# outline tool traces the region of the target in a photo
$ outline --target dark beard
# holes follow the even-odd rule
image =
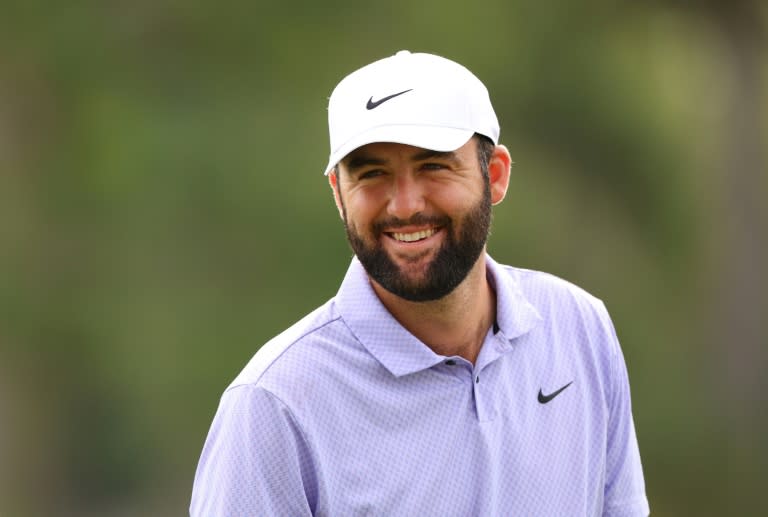
[[[376,223],[372,226],[372,235],[377,243],[370,247],[355,230],[351,229],[347,222],[346,211],[344,209],[344,220],[348,240],[353,250],[370,277],[391,293],[404,299],[415,302],[431,301],[441,299],[453,291],[466,277],[483,251],[489,232],[491,220],[490,190],[486,184],[483,197],[460,222],[461,229],[459,237],[455,235],[454,222],[448,217],[428,217],[418,214],[408,220],[390,219]],[[446,232],[446,239],[428,268],[424,279],[417,281],[411,281],[403,275],[398,267],[379,243],[384,228],[394,228],[407,225],[432,225],[442,227]]]

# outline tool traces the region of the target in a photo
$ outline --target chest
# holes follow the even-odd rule
[[[374,390],[349,390],[335,395],[316,422],[306,427],[317,430],[309,436],[317,457],[319,488],[318,508],[321,515],[477,515],[528,514],[533,509],[550,508],[553,514],[572,514],[573,508],[593,507],[601,502],[604,473],[607,412],[599,385],[584,378],[592,370],[573,361],[568,367],[544,368],[539,360],[511,360],[498,361],[479,371],[440,367],[403,378],[383,377]]]

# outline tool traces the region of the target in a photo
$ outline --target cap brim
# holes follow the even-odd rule
[[[397,126],[384,126],[373,128],[356,136],[341,146],[331,154],[325,173],[327,175],[347,154],[364,145],[377,142],[400,143],[437,151],[453,151],[463,146],[474,134],[473,130],[429,126],[407,125],[399,125]]]

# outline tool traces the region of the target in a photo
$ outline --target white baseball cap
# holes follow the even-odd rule
[[[350,152],[366,144],[377,142],[389,142],[406,144],[437,151],[453,151],[465,144],[475,133],[479,133],[498,143],[500,128],[486,88],[480,80],[465,67],[445,58],[425,53],[412,53],[405,50],[360,68],[343,79],[332,92],[329,102],[328,115],[330,142],[330,155],[326,175]]]

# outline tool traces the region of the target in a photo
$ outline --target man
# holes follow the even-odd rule
[[[276,516],[647,516],[648,506],[631,412],[627,370],[610,320],[602,303],[580,289],[551,275],[499,265],[485,251],[493,205],[504,199],[510,176],[510,154],[498,141],[499,126],[484,85],[464,67],[438,56],[402,52],[353,72],[338,84],[329,101],[331,153],[326,172],[355,257],[336,297],[263,346],[224,393],[196,472],[191,507],[193,517]]]

